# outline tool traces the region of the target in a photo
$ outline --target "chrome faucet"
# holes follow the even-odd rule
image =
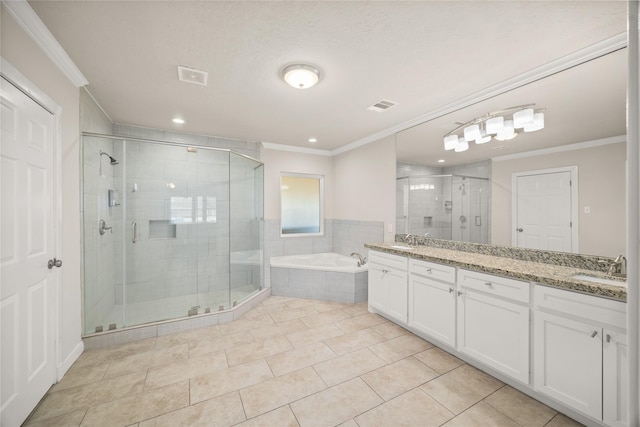
[[[626,277],[627,272],[626,271],[626,267],[627,259],[622,255],[618,255],[615,259],[610,265],[608,272],[608,274],[613,275],[619,276]]]
[[[407,243],[410,245],[417,245],[417,236],[415,236],[411,234],[407,234],[404,238],[405,243]]]
[[[354,252],[355,253],[351,253],[351,256],[357,256],[359,260],[357,264],[357,267],[360,267],[366,264],[367,260],[366,261],[366,257],[364,257],[358,253]]]
[[[424,235],[424,238],[431,238],[431,234],[428,232],[427,231]]]

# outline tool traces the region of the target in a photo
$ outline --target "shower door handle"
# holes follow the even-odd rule
[[[135,222],[132,222],[132,243],[136,243],[137,241],[137,222],[133,221]]]

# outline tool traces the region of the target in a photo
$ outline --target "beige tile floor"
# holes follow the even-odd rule
[[[267,427],[306,426],[382,427],[415,426],[550,426],[580,426],[576,422],[476,369],[377,315],[368,313],[366,304],[351,305],[280,297],[271,297],[234,322],[83,353],[62,380],[50,390],[27,422],[27,426],[263,426]]]

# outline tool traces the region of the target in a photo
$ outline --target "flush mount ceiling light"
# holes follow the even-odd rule
[[[318,141],[317,138],[313,137],[310,137],[308,140],[309,143],[316,143]]]
[[[534,110],[535,104],[526,104],[489,113],[461,124],[444,136],[444,149],[459,152],[466,151],[469,147],[469,142],[474,141],[477,145],[489,142],[492,138],[501,141],[513,139],[521,132],[533,132],[544,128],[544,108]]]
[[[313,87],[319,80],[320,76],[319,70],[311,65],[301,64],[296,64],[285,67],[282,71],[282,78],[291,86],[298,89],[305,89]]]
[[[178,124],[183,124],[186,122],[183,119],[179,118],[173,118],[172,121],[173,123]]]

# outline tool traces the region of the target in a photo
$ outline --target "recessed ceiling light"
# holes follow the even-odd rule
[[[444,159],[440,159],[439,158],[438,163],[443,163],[446,161]]]
[[[312,137],[308,139],[308,142],[311,143],[315,143],[317,142],[317,138]]]
[[[183,119],[179,118],[173,118],[172,121],[173,123],[178,124],[183,124],[186,122]]]

